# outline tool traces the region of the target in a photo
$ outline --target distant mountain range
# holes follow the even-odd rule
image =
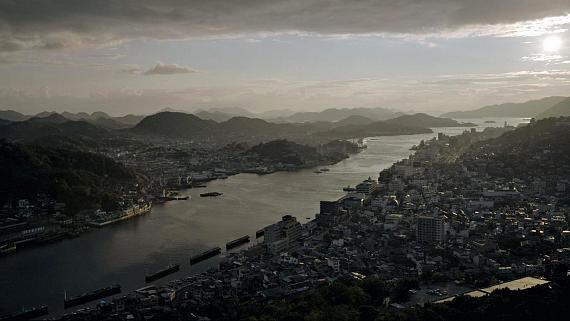
[[[458,111],[442,114],[441,117],[446,117],[458,119],[467,118],[503,117],[518,117],[522,118],[529,117],[535,117],[567,99],[568,97],[553,96],[535,100],[533,100],[521,103],[507,103],[503,104],[486,106],[478,109],[467,111]]]
[[[289,116],[270,119],[268,120],[272,122],[283,123],[317,122],[321,121],[326,122],[334,122],[339,121],[351,116],[362,116],[376,121],[398,116],[403,114],[403,113],[383,108],[345,108],[341,109],[331,108],[316,112],[301,112],[295,113]]]
[[[0,122],[0,137],[12,141],[43,143],[50,144],[61,140],[69,145],[95,146],[96,142],[105,138],[129,135],[146,135],[182,139],[220,139],[226,141],[266,140],[282,138],[303,140],[307,138],[321,140],[329,139],[428,133],[435,127],[457,127],[474,126],[474,124],[461,123],[451,119],[431,116],[425,114],[403,115],[382,121],[378,121],[359,115],[352,115],[335,122],[273,123],[262,119],[239,116],[223,121],[216,121],[209,119],[203,119],[195,115],[181,112],[162,112],[142,118],[134,127],[117,126],[118,121],[107,115],[101,114],[42,113],[43,117],[35,116],[23,121],[8,121]],[[131,117],[132,122],[136,121],[136,116],[124,116],[124,120]]]
[[[540,119],[552,117],[566,117],[570,116],[570,98],[566,98],[566,99],[562,101],[543,112],[535,116],[536,118]]]
[[[373,136],[430,133],[432,127],[460,127],[475,126],[475,124],[458,122],[452,119],[435,117],[424,114],[404,115],[383,121],[378,121],[358,115],[352,115],[335,122],[324,121],[300,123],[274,123],[257,118],[239,117],[234,117],[226,121],[218,122],[208,119],[203,119],[191,114],[171,112],[163,112],[145,118],[131,130],[133,133],[147,135],[158,135],[175,138],[223,137],[231,137],[236,139],[254,136],[281,137],[289,137],[313,135],[317,137],[342,138],[355,138]]]
[[[131,114],[119,117],[113,117],[103,112],[99,111],[91,113],[81,112],[77,113],[65,112],[61,113],[45,111],[32,116],[23,114],[12,110],[0,111],[0,120],[12,122],[20,122],[32,119],[44,119],[56,114],[65,120],[80,121],[84,121],[103,128],[110,129],[120,129],[132,127],[146,116],[131,115]]]
[[[419,113],[411,115],[403,115],[392,119],[388,119],[386,122],[393,124],[398,124],[407,126],[422,127],[436,128],[437,127],[473,127],[478,125],[471,123],[462,123],[450,118],[435,117],[424,113]]]

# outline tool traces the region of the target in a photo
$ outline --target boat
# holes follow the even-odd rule
[[[209,250],[203,252],[199,254],[195,255],[190,258],[190,265],[195,264],[210,258],[218,255],[221,254],[221,249],[220,247],[216,247]]]
[[[322,172],[318,170],[317,170],[315,171],[314,172],[314,173],[319,174]]]
[[[67,308],[79,305],[95,300],[107,297],[116,294],[121,293],[121,285],[112,285],[79,295],[79,296],[67,298],[67,295],[64,301],[64,307]]]
[[[354,192],[356,189],[352,187],[348,186],[347,186],[343,188],[343,191],[348,192]]]
[[[15,252],[17,248],[15,243],[8,243],[1,246],[0,247],[0,256],[2,256],[10,254]]]
[[[65,233],[48,233],[37,238],[36,241],[36,242],[41,243],[54,243],[61,240],[65,239],[67,237]]]
[[[248,235],[246,235],[234,240],[227,243],[226,244],[226,250],[228,250],[249,242],[250,240],[250,236]]]
[[[204,184],[195,184],[191,186],[194,188],[205,188],[208,186]]]
[[[149,274],[145,275],[145,282],[148,283],[156,280],[176,272],[180,270],[180,266],[177,264],[172,264],[154,273]]]
[[[259,229],[256,233],[256,238],[261,238],[259,237],[264,236],[264,231],[262,228],[260,231]]]
[[[205,193],[201,193],[200,196],[203,197],[217,197],[223,195],[223,193],[219,192],[207,192]]]
[[[187,195],[185,196],[178,196],[174,197],[174,200],[188,200],[189,198],[189,196]]]
[[[30,309],[25,309],[20,312],[17,312],[1,316],[0,317],[0,321],[6,321],[27,320],[39,317],[48,314],[48,306],[46,305],[41,305],[43,306],[28,308]]]
[[[496,123],[496,121],[492,120],[488,120],[483,123],[488,123],[488,124],[492,123]]]
[[[322,172],[327,172],[331,170],[328,168],[323,168],[319,170]]]

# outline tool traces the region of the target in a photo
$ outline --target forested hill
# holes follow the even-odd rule
[[[113,199],[116,191],[125,183],[134,182],[135,174],[121,165],[104,156],[75,150],[48,148],[37,146],[27,146],[0,141],[0,203],[14,201],[19,197],[33,197],[38,193],[45,193],[66,204],[70,213],[88,207],[99,208],[102,202]]]
[[[481,142],[472,146],[463,156],[463,161],[468,167],[477,168],[485,167],[489,175],[504,177],[517,177],[522,178],[530,176],[543,177],[554,175],[565,177],[570,177],[570,117],[564,118],[552,118],[536,121],[526,126],[507,133],[497,138]]]

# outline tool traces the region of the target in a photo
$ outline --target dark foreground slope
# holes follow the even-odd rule
[[[570,282],[567,278],[554,283],[520,291],[500,290],[481,298],[459,297],[449,303],[427,304],[423,307],[397,309],[384,304],[406,293],[413,283],[390,284],[373,278],[368,278],[362,281],[346,280],[336,280],[333,285],[320,287],[288,300],[278,301],[268,305],[251,305],[243,308],[239,317],[243,320],[256,321],[318,321],[347,321],[351,320],[372,321],[478,321],[483,320],[492,321],[499,320],[503,321],[566,320],[570,312]]]

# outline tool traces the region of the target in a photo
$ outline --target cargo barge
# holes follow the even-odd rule
[[[121,285],[113,285],[106,287],[102,288],[89,292],[80,295],[76,297],[65,298],[64,303],[64,307],[67,308],[83,304],[92,301],[110,296],[116,294],[121,293]]]
[[[190,265],[195,264],[210,258],[218,255],[221,254],[221,249],[220,247],[216,247],[196,255],[192,256],[190,259]]]
[[[172,264],[174,265],[170,265],[165,268],[154,273],[145,275],[145,282],[148,283],[164,277],[180,270],[180,266],[177,264]]]
[[[236,247],[249,242],[250,241],[250,237],[251,236],[247,235],[226,243],[226,250],[228,250]]]
[[[200,197],[217,197],[223,195],[223,193],[219,192],[208,192],[204,193],[202,193],[201,192]]]
[[[27,309],[26,309],[20,312],[17,312],[2,316],[0,316],[0,321],[6,321],[27,320],[39,317],[48,314],[48,306],[44,305],[41,306]]]

